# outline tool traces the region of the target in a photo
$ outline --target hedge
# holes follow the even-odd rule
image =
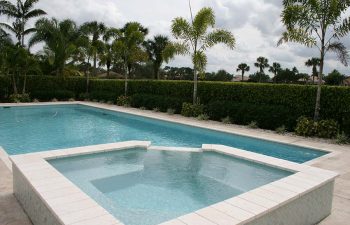
[[[247,125],[254,121],[261,128],[274,130],[284,125],[289,131],[294,130],[298,116],[288,107],[280,105],[272,105],[260,104],[244,103],[225,101],[215,101],[210,103],[205,107],[205,111],[211,119],[221,121],[223,118],[230,117],[233,123],[241,125]]]
[[[161,112],[165,112],[169,109],[171,109],[175,110],[175,113],[180,113],[182,108],[182,104],[185,102],[191,102],[191,100],[187,99],[183,99],[166,96],[158,95],[137,94],[136,94],[132,96],[131,101],[131,106],[137,108],[144,107],[147,109],[152,110],[156,108],[158,108]]]
[[[272,118],[274,113],[278,113],[278,118],[282,118],[282,113],[288,123],[296,117],[303,116],[312,117],[314,112],[315,98],[317,90],[317,86],[307,85],[261,84],[250,83],[199,82],[198,93],[201,105],[211,106],[211,117],[217,119],[225,115],[218,110],[214,113],[213,105],[218,104],[217,102],[225,102],[220,104],[222,111],[230,114],[234,114],[231,110],[243,107],[246,114],[252,115],[254,111],[260,112],[261,115],[265,115],[261,110],[266,110],[266,116],[270,113]],[[156,81],[134,80],[129,82],[129,96],[137,95],[139,103],[141,93],[146,99],[143,101],[148,101],[149,97],[153,96],[160,108],[164,109],[163,105],[166,100],[160,100],[160,98],[168,99],[169,98],[187,101],[192,98],[193,83],[189,81]],[[339,122],[343,129],[350,133],[350,88],[344,87],[323,86],[322,90],[321,107],[321,115],[322,119],[333,119]],[[60,78],[52,76],[29,76],[27,80],[27,88],[28,92],[33,94],[46,92],[51,93],[54,91],[67,91],[74,92],[75,99],[82,95],[81,94],[86,92],[86,79],[81,77],[67,78]],[[116,98],[124,93],[124,80],[107,80],[91,79],[89,88],[91,100],[94,96],[97,100],[114,101]],[[4,101],[6,97],[12,90],[10,79],[0,76],[0,100]]]

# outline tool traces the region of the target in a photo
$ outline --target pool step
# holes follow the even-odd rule
[[[186,152],[196,152],[198,153],[203,152],[201,148],[196,148],[180,147],[173,147],[157,146],[151,146],[147,149],[149,150],[160,151],[169,151]]]

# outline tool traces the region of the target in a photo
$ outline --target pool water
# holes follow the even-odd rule
[[[155,225],[195,211],[228,199],[266,184],[293,174],[289,172],[212,152],[194,153],[155,151],[147,151],[142,148],[119,151],[52,160],[48,161],[53,166],[114,216],[127,225]]]
[[[0,145],[11,155],[50,150],[108,143],[134,140],[147,141],[151,141],[152,145],[182,147],[200,147],[204,144],[221,144],[270,156],[301,163],[317,158],[328,153],[320,151],[267,141],[199,128],[192,127],[179,124],[152,119],[80,105],[58,105],[56,106],[46,106],[14,107],[8,108],[0,107]]]

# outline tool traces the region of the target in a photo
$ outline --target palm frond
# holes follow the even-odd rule
[[[27,13],[24,17],[24,18],[28,20],[28,19],[44,15],[48,14],[46,12],[40,9],[35,9]]]
[[[176,39],[188,39],[190,38],[192,33],[192,29],[190,23],[186,20],[184,18],[178,17],[179,18],[175,18],[172,22],[171,30],[173,35]]]
[[[345,18],[337,28],[336,26],[335,32],[335,36],[338,38],[346,36],[350,31],[350,16],[349,18]]]
[[[343,43],[339,42],[334,42],[330,44],[329,44],[327,48],[327,51],[331,51],[335,53],[340,61],[343,65],[348,66],[349,56],[349,51],[348,53],[347,49]]]
[[[171,43],[169,43],[164,49],[162,54],[165,62],[169,62],[175,55],[185,55],[189,54],[188,48],[190,47],[185,43],[173,42]]]
[[[217,44],[221,43],[226,45],[227,46],[231,49],[234,49],[236,43],[234,35],[229,31],[224,30],[222,29],[218,29],[208,34],[205,38],[203,48],[202,50],[205,50],[206,48],[210,48]]]
[[[201,73],[205,72],[206,67],[207,63],[207,58],[206,54],[202,51],[198,51],[197,53],[193,55],[192,60],[194,65],[197,70]]]
[[[307,46],[308,47],[312,47],[317,45],[317,41],[316,41],[315,37],[311,36],[306,30],[300,29],[291,29],[283,33],[281,39],[278,41],[277,46],[279,46],[284,43],[287,42],[293,42],[302,44]]]
[[[208,7],[204,7],[206,8],[203,8],[198,12],[193,21],[193,28],[195,32],[198,37],[204,35],[208,29],[210,27],[214,27],[215,25],[215,17],[214,13],[212,9]]]

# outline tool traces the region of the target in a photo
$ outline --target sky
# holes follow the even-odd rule
[[[216,16],[216,27],[229,30],[234,34],[237,43],[235,50],[230,50],[226,47],[221,45],[216,46],[207,52],[208,58],[208,64],[207,69],[209,72],[224,69],[231,73],[236,73],[237,65],[243,62],[250,65],[252,73],[259,70],[253,66],[257,57],[262,56],[267,57],[270,63],[275,62],[281,63],[283,67],[290,68],[297,66],[300,72],[304,72],[311,73],[311,69],[304,66],[306,59],[313,57],[320,57],[317,49],[306,48],[301,45],[288,43],[278,47],[276,43],[284,29],[280,19],[280,15],[282,10],[282,0],[192,0],[192,6],[194,14],[203,7],[212,7]],[[37,6],[47,12],[49,17],[54,17],[60,19],[70,18],[77,22],[79,25],[85,22],[95,20],[104,22],[107,25],[113,27],[122,27],[126,22],[133,21],[137,21],[149,28],[150,33],[148,37],[160,34],[171,37],[170,28],[172,20],[177,17],[182,17],[190,19],[190,14],[188,4],[188,0],[40,0]],[[350,69],[338,62],[334,54],[330,53],[327,57],[325,68],[326,74],[335,68],[345,74],[350,75]],[[191,61],[190,57],[177,56],[173,61],[168,64],[171,66],[191,66]],[[342,40],[346,46],[350,49],[350,35]]]

